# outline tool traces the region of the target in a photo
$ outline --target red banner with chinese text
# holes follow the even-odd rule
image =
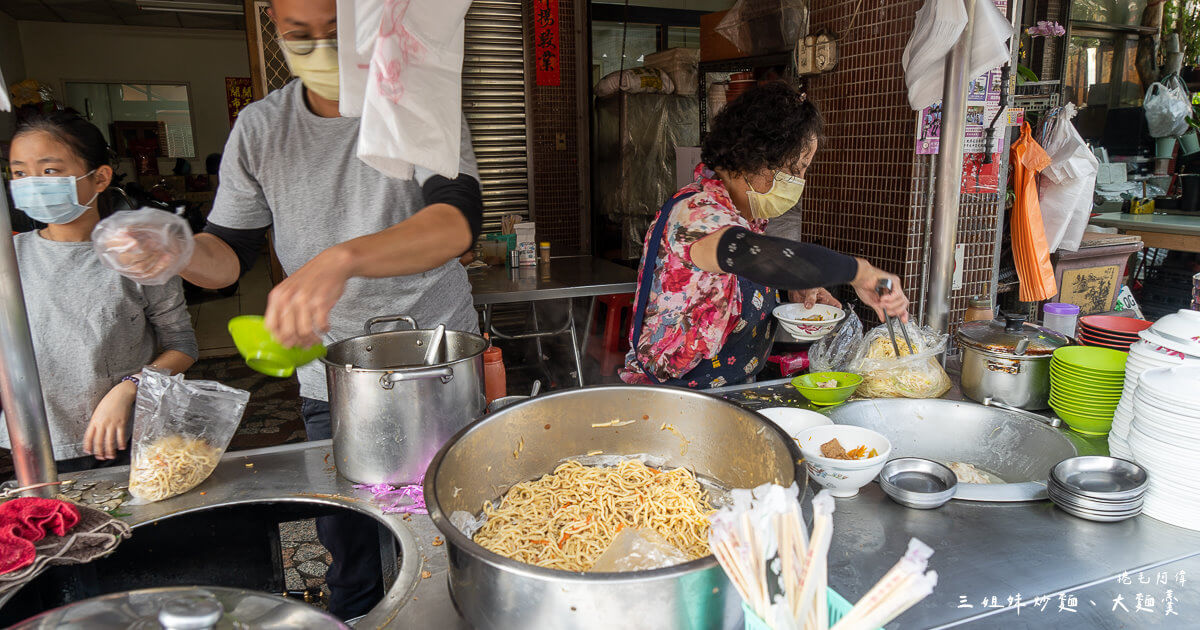
[[[231,127],[233,126],[239,113],[244,107],[253,101],[251,79],[248,77],[225,77],[225,86],[229,118]]]
[[[561,85],[560,62],[560,32],[558,0],[534,0],[534,61],[536,69],[536,86],[557,86]]]

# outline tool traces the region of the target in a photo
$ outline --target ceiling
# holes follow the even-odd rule
[[[153,27],[198,28],[236,30],[244,30],[245,24],[243,15],[230,15],[143,10],[137,7],[136,0],[0,0],[0,11],[17,20]],[[242,5],[241,0],[212,0],[237,7]]]

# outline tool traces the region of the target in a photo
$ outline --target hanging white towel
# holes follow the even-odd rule
[[[918,111],[942,99],[946,58],[966,27],[967,18],[964,0],[927,0],[917,12],[915,26],[902,58],[910,106]],[[972,43],[968,64],[968,78],[972,79],[1001,66],[1010,59],[1007,41],[1013,34],[1013,27],[991,0],[966,0],[976,2],[975,15],[972,25]]]
[[[405,179],[413,177],[414,164],[451,179],[458,175],[462,131],[461,86],[464,40],[464,18],[471,0],[442,0],[435,2],[404,0],[363,0],[339,3],[339,62],[342,68],[339,111],[346,116],[361,115],[357,155],[364,162],[388,176]],[[353,15],[353,33],[345,32],[342,15]]]

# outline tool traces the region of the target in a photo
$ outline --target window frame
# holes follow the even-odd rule
[[[185,86],[187,93],[188,115],[192,139],[192,151],[195,155],[182,158],[188,160],[200,159],[198,142],[195,99],[191,82],[186,80],[167,80],[163,79],[153,80],[129,79],[98,79],[94,78],[78,79],[61,79],[60,93],[65,101],[68,91],[67,86],[71,84],[109,85],[144,85],[150,87],[158,85],[163,86]],[[87,112],[81,110],[80,115],[93,124],[97,124],[91,118]],[[106,128],[102,131],[108,136],[110,130]],[[119,159],[128,159],[128,156],[118,155]],[[111,141],[115,150],[116,141],[113,137]],[[108,124],[123,121],[109,120]],[[150,121],[124,121],[128,122],[152,122]],[[161,159],[170,159],[163,155]]]

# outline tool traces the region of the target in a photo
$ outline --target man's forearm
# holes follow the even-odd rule
[[[195,246],[191,261],[179,275],[185,280],[199,287],[210,289],[219,289],[229,286],[238,280],[240,273],[239,259],[233,249],[219,238],[211,234],[201,233],[194,237]]]
[[[458,257],[471,247],[471,228],[463,214],[456,208],[448,204],[433,204],[422,209],[404,221],[381,231],[349,240],[326,251],[343,263],[349,277],[381,278],[417,274],[437,268]]]

